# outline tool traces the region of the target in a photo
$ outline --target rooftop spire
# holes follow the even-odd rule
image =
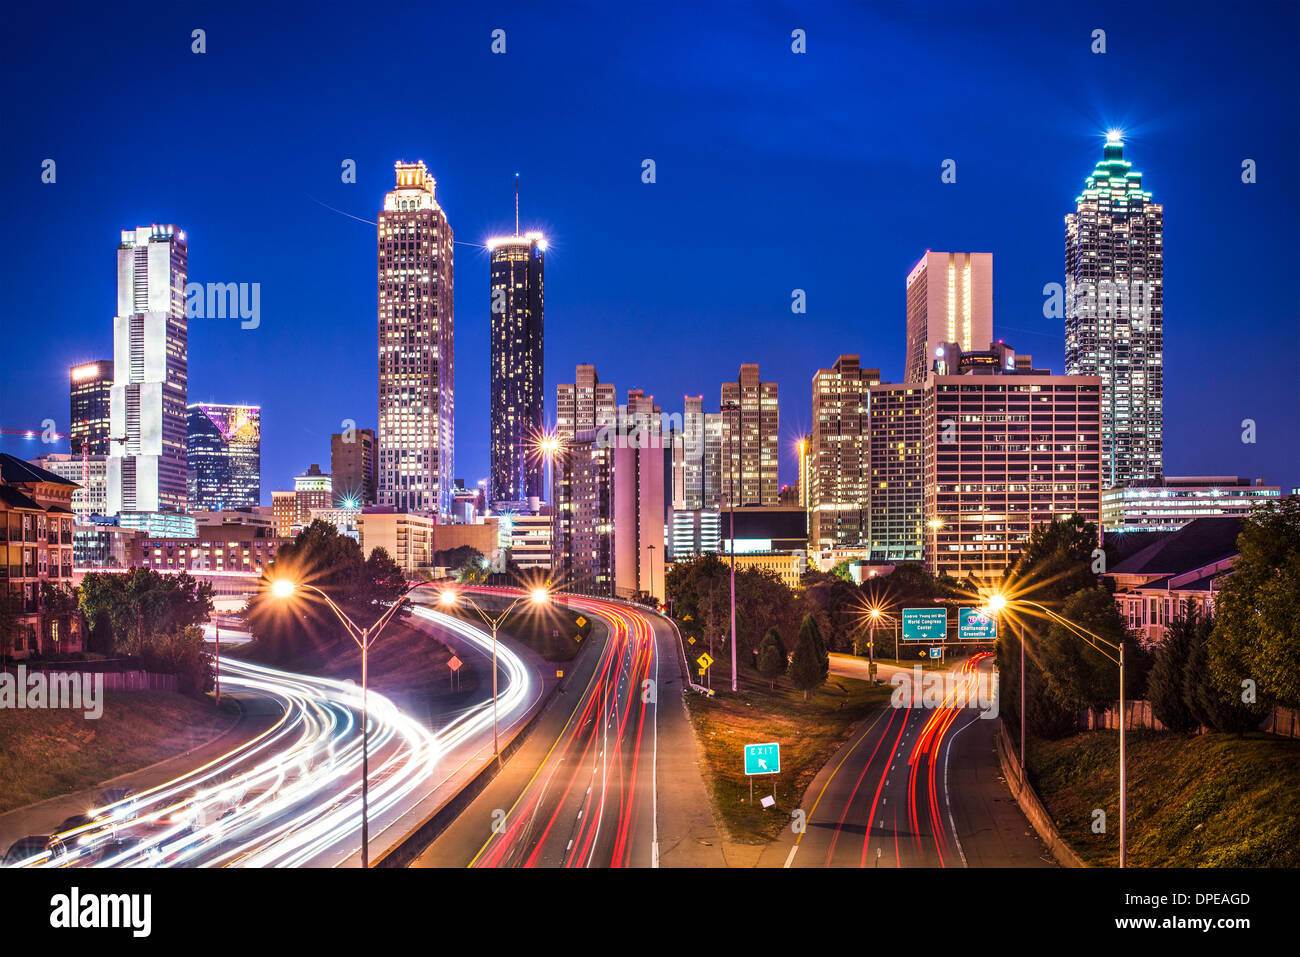
[[[516,172],[515,193],[515,235],[516,237],[520,235],[519,230],[519,174]]]

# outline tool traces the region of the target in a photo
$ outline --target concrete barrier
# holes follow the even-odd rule
[[[1002,772],[1019,806],[1039,836],[1062,866],[1081,869],[1088,866],[1075,854],[1061,837],[1055,823],[1030,784],[1021,778],[1019,760],[1015,753],[1005,722],[999,720],[999,731],[997,737],[998,751]]]

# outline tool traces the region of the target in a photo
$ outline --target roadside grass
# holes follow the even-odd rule
[[[0,725],[0,812],[86,788],[184,752],[215,738],[234,724],[236,708],[224,702],[220,710],[208,699],[167,691],[105,692],[103,716],[87,721],[82,710],[64,709],[22,710],[6,709]]]
[[[1242,737],[1223,734],[1200,735],[1139,730],[1128,732],[1128,865],[1138,867],[1300,867],[1300,742],[1256,732]],[[1091,731],[1058,741],[1032,741],[1029,750],[1030,778],[1065,839],[1086,863],[1097,867],[1118,865],[1118,732]],[[1105,810],[1106,833],[1092,833],[1093,809]]]
[[[686,702],[706,770],[705,776],[715,814],[731,841],[758,845],[775,839],[791,822],[790,813],[798,807],[811,780],[849,736],[855,726],[889,701],[891,687],[834,675],[804,702],[802,694],[783,679],[772,692],[764,681],[760,687],[752,681],[735,694],[719,690],[712,698],[688,692]],[[756,777],[753,782],[754,803],[750,804],[750,782],[743,772],[743,745],[779,741],[782,770],[779,775]],[[775,793],[776,805],[765,810],[759,802],[762,797]],[[726,687],[719,675],[713,675],[714,688]]]

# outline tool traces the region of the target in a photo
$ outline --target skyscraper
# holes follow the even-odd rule
[[[375,432],[371,429],[354,429],[349,432],[331,434],[331,463],[332,491],[335,506],[343,506],[350,502],[355,506],[375,504],[376,481]]]
[[[396,184],[385,196],[378,222],[378,504],[428,514],[447,514],[451,511],[454,429],[453,282],[453,233],[435,197],[435,180],[423,162],[395,164]]]
[[[703,396],[684,396],[684,407],[682,429],[682,507],[689,510],[704,509],[705,415],[703,408]]]
[[[1163,210],[1142,187],[1142,176],[1124,159],[1122,138],[1114,131],[1108,137],[1102,156],[1075,202],[1075,212],[1066,215],[1065,371],[1069,375],[1100,376],[1102,383],[1103,485],[1110,488],[1163,477]]]
[[[70,422],[69,429],[71,452],[79,456],[84,450],[90,455],[108,456],[110,437],[111,393],[114,372],[112,360],[97,360],[72,367],[69,371],[70,385]]]
[[[581,364],[576,367],[574,383],[557,384],[556,400],[557,404],[556,429],[558,437],[562,439],[572,439],[579,432],[595,429],[614,424],[617,416],[616,388],[613,384],[600,382],[594,365]]]
[[[188,256],[186,234],[174,225],[155,225],[122,231],[117,258],[117,310],[114,322],[114,381],[110,393],[110,438],[125,438],[125,442],[110,441],[107,475],[109,514],[185,509],[187,494],[186,443],[187,367],[187,322],[185,304]]]
[[[924,491],[922,446],[923,436],[922,412],[924,388],[920,383],[872,385],[869,390],[869,444],[870,466],[869,528],[871,562],[891,563],[922,560]]]
[[[187,406],[187,451],[188,501],[190,510],[216,510],[257,507],[260,503],[260,406],[196,403]]]
[[[810,538],[814,548],[864,543],[868,540],[870,483],[869,415],[870,387],[880,383],[880,370],[862,368],[857,355],[841,355],[830,369],[821,369],[813,376],[812,391],[813,430],[808,469],[808,507],[810,511]]]
[[[544,429],[543,336],[544,330],[544,276],[546,241],[540,231],[519,235],[517,220],[515,236],[489,239],[490,263],[490,501],[495,502],[520,502],[543,495],[543,461],[531,446]]]
[[[982,348],[993,339],[992,320],[992,254],[935,252],[927,250],[908,275],[906,282],[906,354],[904,380],[909,383],[924,383],[933,361],[933,348],[944,342],[956,342],[965,350]]]
[[[779,459],[778,436],[779,425],[778,388],[776,382],[761,382],[758,363],[741,364],[738,381],[722,383],[720,403],[723,428],[723,458],[720,477],[723,493],[731,505],[777,505],[779,501]]]

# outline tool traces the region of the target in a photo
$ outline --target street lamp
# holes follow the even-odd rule
[[[987,598],[986,609],[994,615],[1014,606],[1021,605],[1036,609],[1051,621],[1059,624],[1119,667],[1119,809],[1120,819],[1119,848],[1119,868],[1125,868],[1127,863],[1126,844],[1127,790],[1126,761],[1126,727],[1124,698],[1125,678],[1125,654],[1123,641],[1116,643],[1102,637],[1052,611],[1039,603],[1022,599],[1009,599],[1002,593],[996,592]],[[1018,619],[1020,647],[1021,748],[1020,753],[1021,785],[1023,789],[1025,779],[1025,743],[1026,737],[1025,696],[1025,648],[1023,619]]]
[[[362,868],[368,868],[368,685],[368,652],[371,645],[408,597],[405,593],[387,609],[376,621],[366,628],[359,628],[325,592],[314,586],[295,582],[289,579],[280,578],[271,583],[271,592],[276,598],[287,599],[299,589],[310,590],[320,595],[346,628],[349,635],[361,650],[362,696],[362,852]],[[415,584],[409,591],[421,586]]]
[[[535,605],[549,604],[551,598],[550,591],[544,587],[535,587],[526,594],[515,598],[500,615],[494,618],[486,613],[480,605],[471,598],[460,594],[449,587],[440,592],[439,603],[445,607],[455,606],[463,601],[470,606],[491,629],[492,643],[492,681],[494,753],[499,768],[503,765],[499,748],[498,707],[497,635],[499,626],[516,606],[526,600]]]
[[[739,413],[741,408],[736,402],[729,402],[722,405],[723,410],[737,413],[736,426],[732,428],[730,416],[728,420],[728,492],[726,496],[729,513],[730,590],[731,658],[731,689],[733,693],[738,691],[737,633],[736,624],[735,581],[735,547],[734,502],[736,492],[735,483],[735,439],[740,427]]]

